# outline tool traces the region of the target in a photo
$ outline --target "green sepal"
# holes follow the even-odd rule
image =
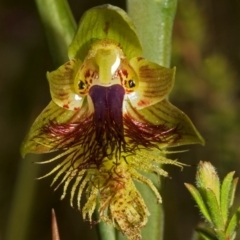
[[[60,146],[59,143],[64,138],[64,134],[56,139],[53,135],[47,134],[45,130],[49,125],[53,124],[61,124],[65,123],[67,124],[82,121],[85,117],[89,116],[91,112],[89,110],[87,104],[83,103],[82,108],[78,111],[70,111],[60,107],[52,101],[48,105],[37,118],[33,124],[28,134],[25,138],[21,146],[21,154],[23,158],[27,153],[37,153],[35,154],[45,153],[57,150],[61,148],[61,144]],[[69,130],[69,132],[73,129],[69,128],[65,128],[65,135]],[[68,143],[65,140],[64,144]],[[71,139],[67,140],[71,142]]]
[[[230,206],[231,196],[233,181],[233,176],[235,172],[229,172],[224,179],[221,187],[220,200],[220,206],[224,223],[225,224],[227,223],[229,211]]]
[[[224,224],[222,215],[220,207],[218,202],[217,197],[213,191],[212,189],[205,189],[205,195],[206,199],[205,200],[211,217],[214,227],[218,230],[223,230],[224,228]]]
[[[130,103],[125,105],[127,112],[131,119],[135,119],[135,120],[148,126],[163,126],[167,129],[173,129],[173,134],[169,133],[169,136],[166,143],[156,143],[160,148],[165,147],[174,147],[187,144],[204,144],[204,140],[194,126],[189,118],[180,110],[174,106],[165,99],[164,100],[154,105],[138,110],[133,107]]]
[[[229,237],[230,240],[235,239],[233,238],[238,227],[240,222],[240,206],[235,213],[233,215],[230,221],[229,222],[229,223],[226,230],[226,236]]]
[[[198,234],[205,240],[218,240],[216,236],[215,237],[214,233],[205,228],[199,227],[195,229]]]
[[[210,223],[212,223],[212,221],[208,210],[202,198],[202,197],[199,192],[193,185],[186,183],[184,183],[184,184],[189,191],[192,196],[196,202],[200,210],[200,211],[203,215],[206,220]]]
[[[108,39],[113,40],[119,44],[123,51],[129,59],[142,55],[142,48],[140,42],[136,33],[135,28],[131,20],[128,16],[126,12],[119,8],[108,4],[93,8],[85,12],[80,21],[78,29],[76,34],[72,42],[69,47],[68,54],[70,59],[77,58],[83,60],[85,57],[93,42],[96,40]]]

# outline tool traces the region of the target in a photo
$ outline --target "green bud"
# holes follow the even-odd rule
[[[205,190],[210,189],[215,195],[218,202],[219,204],[220,200],[220,183],[219,178],[215,169],[211,163],[210,162],[206,162],[200,161],[197,172],[196,177],[196,183],[198,187],[201,190]]]

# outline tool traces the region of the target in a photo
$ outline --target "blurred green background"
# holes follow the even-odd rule
[[[172,66],[177,66],[176,85],[170,97],[171,102],[187,113],[204,137],[206,141],[206,147],[196,146],[184,147],[190,151],[176,156],[180,161],[191,165],[182,171],[173,167],[166,167],[173,179],[164,179],[162,193],[166,219],[165,226],[165,240],[190,240],[194,229],[201,219],[195,204],[190,195],[184,187],[183,182],[194,183],[196,167],[199,160],[206,160],[211,161],[218,171],[221,178],[231,171],[235,170],[238,177],[240,173],[240,83],[240,2],[236,0],[227,1],[199,0],[181,0],[178,5],[178,9],[174,27],[173,38]],[[48,171],[52,166],[41,166],[31,163],[45,158],[41,156],[30,155],[22,159],[19,152],[20,145],[31,124],[50,100],[50,96],[45,72],[55,69],[50,56],[43,30],[35,5],[33,0],[1,0],[0,5],[0,133],[0,240],[51,240],[51,208],[55,208],[60,230],[61,240],[96,239],[97,235],[95,227],[91,228],[88,223],[82,221],[81,215],[77,210],[70,207],[68,198],[60,200],[61,189],[55,192],[50,187],[51,177],[39,181],[35,179]],[[81,1],[71,0],[69,2],[77,22],[85,10],[91,7],[105,3],[109,3],[125,8],[125,2],[120,0],[110,1],[97,0]],[[240,206],[240,187],[238,187],[236,205]],[[27,223],[27,232],[22,226]]]

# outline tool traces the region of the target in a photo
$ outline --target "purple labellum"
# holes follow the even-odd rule
[[[117,84],[107,87],[96,85],[89,90],[89,94],[92,100],[94,108],[93,121],[94,126],[96,129],[96,136],[95,140],[102,149],[100,150],[109,157],[114,151],[117,158],[121,157],[120,156],[121,148],[125,145],[123,129],[123,116],[122,109],[125,92],[124,88],[120,85]]]

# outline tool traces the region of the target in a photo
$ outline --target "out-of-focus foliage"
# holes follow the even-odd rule
[[[175,34],[173,38],[173,64],[177,66],[177,76],[176,85],[173,93],[170,98],[189,109],[193,114],[206,139],[206,153],[205,157],[211,154],[223,164],[229,164],[229,161],[234,162],[240,157],[240,153],[238,147],[240,140],[240,131],[238,123],[240,119],[238,94],[240,89],[238,82],[239,81],[236,69],[233,68],[231,61],[227,56],[220,52],[214,44],[217,44],[211,34],[207,20],[204,15],[203,9],[191,0],[186,0],[179,4],[178,14],[175,27]],[[188,5],[188,12],[184,7]]]
[[[207,160],[212,162],[217,168],[221,178],[231,171],[236,170],[236,175],[239,175],[240,163],[239,161],[240,157],[239,145],[240,141],[240,129],[239,125],[240,119],[239,105],[240,107],[239,92],[240,70],[236,66],[240,64],[240,56],[237,44],[233,52],[233,46],[228,46],[232,38],[232,43],[240,39],[240,35],[236,28],[236,24],[240,25],[240,19],[237,15],[237,9],[239,9],[239,3],[220,1],[216,4],[212,1],[200,1],[182,0],[178,2],[178,7],[173,35],[172,66],[177,66],[176,77],[176,82],[173,91],[170,96],[170,100],[172,101],[184,111],[187,112],[202,134],[206,141],[205,147],[192,147],[188,153],[178,157],[183,161],[193,165],[188,169],[185,168],[183,173],[172,172],[173,181],[165,183],[165,187],[164,191],[169,201],[166,205],[166,239],[190,239],[191,233],[189,228],[186,233],[186,227],[193,228],[197,225],[200,219],[194,204],[193,200],[184,195],[186,190],[182,186],[182,182],[194,182],[194,177],[195,167],[199,160]],[[236,206],[240,202],[238,189],[237,193]],[[176,178],[180,179],[178,183],[174,181]],[[179,226],[173,231],[175,225]],[[179,209],[183,210],[179,214]],[[224,35],[228,33],[228,37]]]

